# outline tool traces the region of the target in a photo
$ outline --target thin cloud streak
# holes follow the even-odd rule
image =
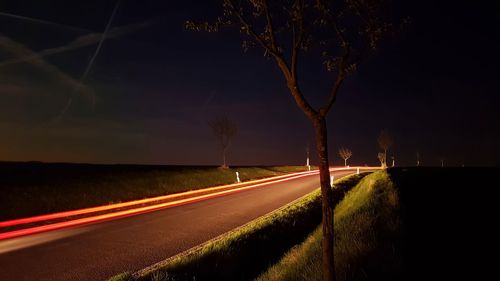
[[[72,104],[73,98],[74,93],[78,91],[80,86],[82,85],[86,78],[97,56],[108,33],[121,1],[119,0],[116,4],[111,15],[109,20],[101,37],[95,51],[88,64],[84,72],[80,78],[79,83],[75,87],[72,94],[69,98],[67,104],[60,113],[56,116],[55,120],[57,121],[61,120]],[[95,106],[95,96],[92,100],[92,106]]]
[[[26,57],[30,56],[34,58],[29,61],[30,64],[35,66],[41,69],[52,76],[55,81],[61,82],[73,88],[77,88],[81,94],[88,98],[94,99],[93,91],[88,87],[82,84],[78,81],[62,71],[54,65],[48,63],[39,56],[34,56],[34,52],[23,45],[13,40],[6,36],[0,35],[0,48],[16,56]]]
[[[8,13],[4,12],[0,12],[0,16],[2,16],[30,22],[35,23],[54,26],[60,27],[66,29],[82,32],[82,31],[87,32],[91,31],[89,30],[84,28],[72,26],[70,25],[58,23],[40,19],[25,16]]]
[[[38,59],[48,56],[62,53],[81,48],[85,47],[99,43],[103,35],[102,33],[90,33],[78,37],[64,46],[46,49],[41,51],[37,53],[33,53],[25,56],[13,59],[6,60],[0,63],[0,67],[4,67],[10,65]],[[144,28],[150,25],[151,21],[148,21],[140,23],[127,25],[118,27],[110,28],[109,32],[107,33],[106,38],[115,38],[128,33]]]

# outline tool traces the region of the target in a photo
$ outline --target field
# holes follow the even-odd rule
[[[159,166],[137,165],[111,165],[65,164],[31,163],[0,162],[0,221],[10,219],[81,208],[120,202],[174,193],[206,187],[232,183],[236,181],[235,172],[238,171],[242,181],[284,174],[290,172],[305,171],[305,166],[247,167],[233,167],[229,169],[223,169],[211,166]]]

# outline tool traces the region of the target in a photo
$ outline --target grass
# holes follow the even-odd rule
[[[126,273],[122,273],[114,276],[108,279],[107,281],[124,281],[133,280],[133,278],[131,274],[127,272]]]
[[[398,214],[399,198],[388,175],[385,171],[379,171],[364,178],[356,187],[352,189],[338,205],[335,210],[335,264],[337,272],[337,280],[377,280],[382,277],[386,280],[390,280],[390,275],[395,276],[400,268],[397,255],[393,251],[399,227],[399,218]],[[319,226],[302,244],[292,249],[276,264],[272,266],[255,280],[260,281],[268,280],[272,281],[297,280],[322,280],[322,260],[321,253],[322,230]]]
[[[304,240],[310,232],[314,230],[321,221],[321,210],[320,189],[299,199],[271,213],[206,243],[186,254],[175,257],[167,262],[151,271],[144,273],[136,279],[141,280],[250,280],[258,276],[258,274],[267,268],[270,262],[276,262],[288,249]],[[353,175],[336,181],[336,188],[345,192],[354,186],[365,174],[360,175]],[[119,280],[136,280],[126,273]]]
[[[25,163],[0,162],[0,221],[10,219],[81,208],[121,202],[174,193],[235,182],[235,172],[238,171],[242,181],[279,175],[286,173],[306,170],[306,166],[246,167],[233,167],[228,169],[206,166],[164,166],[142,165],[105,165],[71,164]]]

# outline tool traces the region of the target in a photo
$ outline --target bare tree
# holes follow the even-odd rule
[[[387,166],[386,163],[386,154],[382,152],[379,152],[377,156],[379,161],[380,161],[381,165],[381,167],[385,168]]]
[[[218,116],[208,123],[211,128],[213,133],[218,139],[220,143],[222,150],[222,158],[223,162],[222,167],[224,168],[228,168],[226,160],[226,153],[229,146],[233,137],[237,134],[238,129],[237,124],[232,121],[226,116],[222,115],[223,116]]]
[[[382,0],[342,0],[336,1],[318,0],[314,1],[296,0],[222,0],[223,12],[214,23],[186,21],[186,28],[198,31],[218,32],[222,27],[235,27],[242,35],[242,46],[245,51],[253,47],[260,48],[266,57],[275,63],[282,75],[289,91],[298,106],[312,123],[315,130],[316,146],[319,164],[322,199],[323,251],[323,281],[335,280],[333,247],[334,239],[333,218],[333,207],[341,197],[337,190],[331,188],[330,181],[327,142],[327,126],[326,117],[336,100],[344,80],[356,70],[359,64],[370,52],[378,47],[383,35],[387,33],[390,25],[383,18]],[[309,61],[315,61],[324,66],[326,71],[330,72],[331,87],[327,93],[325,103],[318,108],[314,108],[306,98],[303,91],[303,81],[299,65],[303,63],[307,52]]]
[[[345,162],[345,166],[347,166],[347,160],[352,156],[352,152],[351,150],[347,148],[341,147],[339,150],[339,155]]]
[[[387,166],[387,161],[386,163],[387,157],[387,152],[392,146],[394,142],[388,131],[385,129],[380,132],[378,139],[378,143],[380,147],[383,151],[383,158],[380,157],[380,154],[378,157],[381,162],[381,166],[384,168],[388,167]]]

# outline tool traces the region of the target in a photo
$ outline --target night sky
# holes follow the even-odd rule
[[[0,3],[0,160],[23,161],[204,165],[220,164],[220,150],[207,122],[216,115],[225,114],[238,123],[239,132],[230,148],[229,165],[304,164],[307,144],[313,152],[314,139],[311,125],[293,101],[275,64],[264,57],[259,49],[242,52],[239,32],[232,30],[214,34],[185,31],[184,22],[190,19],[212,19],[219,15],[219,1],[143,1],[121,0],[106,37],[86,76],[84,74],[115,7],[116,1],[41,1],[5,0]],[[389,155],[395,155],[396,165],[414,165],[418,151],[423,165],[439,165],[442,158],[448,166],[500,165],[500,84],[500,41],[500,11],[484,1],[412,1],[395,1],[393,14],[410,16],[411,23],[402,34],[386,42],[345,84],[328,118],[331,162],[338,165],[344,162],[336,154],[341,145],[353,150],[352,164],[377,164],[377,134],[385,127],[394,137],[395,145]],[[320,68],[305,65],[305,94],[316,106],[325,99],[331,80]]]

